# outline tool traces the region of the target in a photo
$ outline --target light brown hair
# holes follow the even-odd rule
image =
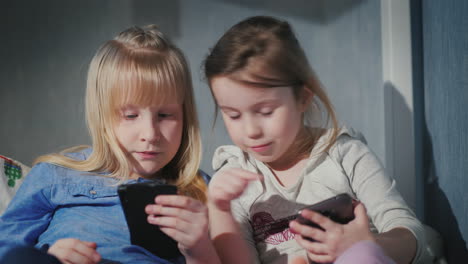
[[[335,143],[338,132],[338,122],[333,107],[320,82],[310,65],[305,54],[296,37],[289,23],[272,17],[264,16],[254,16],[246,19],[231,27],[219,40],[211,50],[204,63],[205,76],[209,83],[216,77],[228,77],[250,85],[262,87],[291,87],[297,102],[304,93],[304,89],[308,89],[313,96],[313,100],[305,114],[304,121],[306,125],[307,136],[298,138],[300,140],[294,143],[294,148],[299,147],[298,153],[309,153],[316,143],[317,139],[327,131],[326,129],[313,129],[308,126],[316,126],[324,128],[332,127],[328,139],[319,150],[324,153]]]

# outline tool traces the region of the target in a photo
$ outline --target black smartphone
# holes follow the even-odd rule
[[[151,182],[146,182],[120,185],[118,188],[118,193],[123,209],[130,233],[131,243],[143,247],[155,255],[162,258],[169,259],[179,256],[181,254],[177,246],[177,242],[162,232],[158,226],[150,224],[146,221],[148,216],[145,211],[145,207],[149,204],[154,204],[156,195],[167,194],[177,194],[177,187],[173,185],[163,184],[152,180]]]
[[[354,219],[354,212],[353,199],[348,193],[343,193],[330,198],[309,206],[304,207],[300,211],[306,209],[318,212],[323,215],[328,217],[335,222],[342,224],[346,224]],[[304,224],[324,230],[320,226],[309,220],[304,218],[298,213],[296,219],[299,223]]]

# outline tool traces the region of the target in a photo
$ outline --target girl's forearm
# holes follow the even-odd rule
[[[406,264],[411,263],[415,256],[417,251],[417,241],[413,234],[409,230],[405,228],[395,228],[390,231],[375,235],[376,242],[383,248],[387,255],[393,259],[396,262],[400,264]]]
[[[243,237],[238,224],[230,212],[222,211],[218,209],[213,205],[209,205],[210,229],[211,237],[215,248],[220,259],[223,264],[227,263],[231,263],[235,264],[240,263],[252,263],[253,257],[247,243]]]
[[[203,264],[207,263],[214,264],[221,264],[221,261],[213,245],[211,240],[208,238],[209,239],[205,242],[200,242],[201,245],[197,246],[199,247],[196,253],[194,252],[190,254],[183,254],[185,255],[185,259],[187,264]]]

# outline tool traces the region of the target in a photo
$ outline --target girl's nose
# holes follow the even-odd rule
[[[159,141],[161,135],[160,132],[158,121],[152,120],[145,120],[141,130],[141,141],[152,143]]]
[[[259,138],[262,136],[262,130],[261,126],[258,122],[258,121],[251,117],[246,117],[246,120],[244,124],[246,135],[250,138],[254,138],[252,139]]]

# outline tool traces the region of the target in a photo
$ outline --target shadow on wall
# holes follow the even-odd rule
[[[392,129],[393,137],[386,137],[386,145],[394,147],[386,155],[394,164],[395,169],[393,173],[398,185],[398,190],[403,194],[412,194],[412,190],[417,190],[416,196],[420,196],[422,203],[416,204],[416,211],[419,219],[427,225],[439,232],[443,239],[444,251],[444,255],[449,263],[456,263],[463,259],[468,259],[468,251],[466,242],[463,237],[461,230],[453,209],[444,190],[439,186],[435,159],[432,149],[432,143],[425,120],[419,121],[422,126],[419,130],[423,135],[415,135],[423,138],[423,151],[417,153],[423,156],[422,167],[422,179],[416,179],[415,188],[409,188],[403,178],[398,178],[398,174],[407,172],[405,169],[407,158],[411,158],[406,150],[407,146],[399,139],[409,137],[408,133],[413,133],[405,128],[412,127],[411,112],[406,103],[403,97],[395,88],[392,83],[386,82],[384,85],[384,93],[386,101],[385,110],[386,130]],[[398,120],[398,127],[392,124],[394,118]],[[422,188],[417,185],[423,185]]]
[[[351,9],[367,0],[314,0],[312,5],[310,0],[291,0],[287,1],[281,0],[258,0],[254,1],[248,0],[222,0],[222,1],[236,5],[240,5],[255,9],[271,11],[283,15],[288,15],[314,22],[320,24],[327,24],[334,20]],[[313,4],[314,8],[303,8],[306,6],[312,6]]]
[[[468,21],[465,14],[468,6],[465,0],[444,2],[435,1],[411,0],[411,20],[413,63],[413,78],[415,114],[415,126],[417,162],[417,174],[420,179],[421,201],[424,205],[425,223],[438,231],[444,240],[444,253],[449,263],[456,263],[465,262],[468,258],[468,246],[463,236],[467,237],[468,231],[466,223],[467,209],[465,194],[466,174],[466,119],[463,115],[466,103],[466,82],[460,82],[466,75],[465,67],[467,60],[463,61],[463,56],[466,52],[466,37],[458,30],[466,28],[463,23]]]
[[[396,88],[393,83],[386,81],[384,84],[384,110],[385,122],[386,170],[388,174],[396,180],[398,189],[409,206],[416,212],[422,205],[416,203],[415,197],[420,194],[414,194],[416,181],[414,167],[414,147],[413,124],[413,114],[403,96]],[[417,214],[420,219],[422,215]]]
[[[462,260],[468,260],[468,245],[462,235],[457,219],[454,214],[449,200],[443,189],[441,189],[439,184],[435,160],[432,149],[432,142],[430,138],[428,129],[424,121],[424,145],[425,159],[424,164],[425,166],[424,171],[427,178],[425,181],[425,193],[424,193],[426,224],[439,231],[444,241],[444,247],[445,255],[449,263],[458,263]]]

